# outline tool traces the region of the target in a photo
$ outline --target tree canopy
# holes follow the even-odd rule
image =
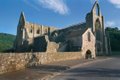
[[[116,27],[114,28],[108,27],[105,29],[106,33],[107,35],[108,33],[110,40],[111,50],[114,52],[120,51],[120,30]]]

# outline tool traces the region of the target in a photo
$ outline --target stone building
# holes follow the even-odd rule
[[[27,22],[25,18],[23,11],[20,16],[19,23],[17,29],[17,34],[16,39],[14,45],[14,47],[15,51],[22,52],[26,51],[30,51],[33,47],[34,40],[37,36],[38,37],[45,35],[49,35],[52,31],[56,30],[56,28],[47,26],[39,25]]]
[[[101,12],[100,7],[98,3],[98,1],[96,1],[95,4],[94,4],[92,9],[91,12],[86,15],[86,26],[90,26],[88,27],[92,28],[92,31],[94,35],[96,38],[96,53],[99,54],[108,53],[109,50],[108,49],[107,39],[104,28],[104,18]]]
[[[95,57],[97,55],[94,53],[100,54],[107,53],[108,51],[106,37],[104,29],[104,18],[101,13],[100,8],[100,7],[97,0],[93,6],[92,10],[86,15],[86,22],[73,25],[63,29],[58,29],[54,27],[52,27],[40,25],[35,24],[27,22],[26,20],[23,11],[21,14],[20,19],[18,24],[17,33],[16,39],[14,43],[14,50],[17,52],[32,52],[30,51],[37,52],[82,52],[82,55],[85,56],[90,54],[91,57]]]

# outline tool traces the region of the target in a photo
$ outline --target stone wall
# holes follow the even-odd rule
[[[0,74],[13,71],[18,70],[25,68],[26,60],[27,59],[26,56],[28,55],[24,54],[20,54],[8,53],[10,54],[6,53],[5,54],[3,53],[1,54],[0,55]]]
[[[33,38],[34,35],[34,37],[43,36],[44,34],[48,34],[54,31],[55,30],[57,30],[57,28],[51,26],[47,26],[41,25],[30,23],[26,23],[24,27],[25,30],[26,28],[26,34],[23,34],[26,36],[27,34],[27,38]],[[19,27],[19,26],[18,25],[18,27]]]
[[[32,53],[34,54],[30,53],[1,53],[0,56],[0,74],[1,74],[14,71],[26,68],[28,66],[30,66],[34,64],[32,63],[37,64],[46,64],[51,62],[62,61],[76,59],[81,59],[82,57],[81,52],[73,52],[75,53],[69,52],[65,52],[67,53]]]
[[[91,51],[92,57],[93,58],[97,57],[96,56],[95,51],[95,37],[93,33],[92,34],[90,27],[82,36],[83,40],[82,38],[82,49],[81,49],[84,57],[87,56],[83,53],[86,53],[89,49]],[[90,33],[90,35],[87,34]],[[90,40],[88,40],[89,37]]]

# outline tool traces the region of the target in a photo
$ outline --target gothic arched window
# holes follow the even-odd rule
[[[98,4],[96,4],[96,15],[99,16],[100,16],[100,9]]]
[[[101,29],[101,25],[99,19],[97,19],[95,25],[96,30],[97,30]]]
[[[96,36],[96,40],[101,41],[101,32],[102,34],[101,30],[102,32],[101,25],[99,19],[97,19],[95,24]]]

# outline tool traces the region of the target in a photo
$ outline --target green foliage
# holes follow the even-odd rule
[[[107,27],[105,30],[108,35],[109,33],[111,47],[111,50],[115,52],[120,51],[120,30],[116,27],[117,28],[113,28]]]
[[[14,39],[15,41],[15,36],[13,35],[2,33],[0,33],[0,52],[2,52],[12,48],[13,47]]]

